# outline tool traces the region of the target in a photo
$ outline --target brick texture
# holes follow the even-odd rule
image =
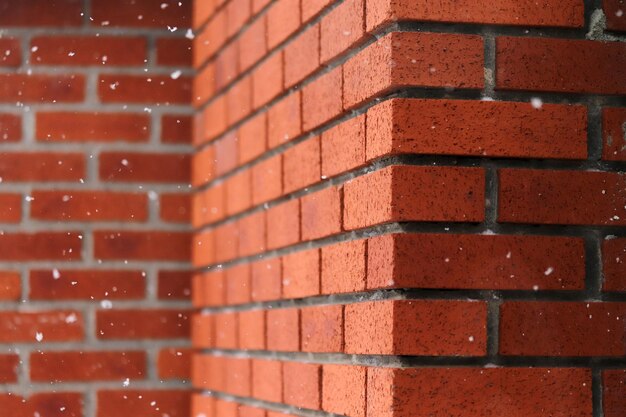
[[[0,415],[20,417],[297,417],[326,414],[350,417],[481,416],[623,417],[626,266],[625,96],[624,0],[468,0],[412,1],[406,0],[0,0],[0,349]]]

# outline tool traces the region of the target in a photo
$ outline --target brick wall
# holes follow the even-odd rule
[[[351,417],[474,416],[623,416],[626,412],[626,184],[625,169],[626,5],[622,0],[505,1],[311,0],[197,0],[194,13],[195,108],[192,222],[194,230],[192,344],[193,417],[322,416],[332,413]]]
[[[191,126],[191,40],[184,36],[191,23],[191,2],[187,0],[0,0],[0,385],[0,417],[112,417],[121,416],[188,417],[189,395],[183,382],[188,376],[189,350],[189,178]]]

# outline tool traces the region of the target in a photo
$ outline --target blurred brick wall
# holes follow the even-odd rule
[[[622,1],[474,0],[448,1],[358,0],[196,0],[194,64],[198,71],[192,100],[197,109],[192,169],[194,245],[193,304],[198,310],[192,321],[194,398],[193,417],[324,416],[334,413],[351,417],[477,416],[625,416],[626,218],[625,136],[626,50]]]
[[[108,417],[121,416],[188,417],[189,398],[184,381],[188,374],[189,292],[189,177],[191,126],[191,42],[187,30],[191,23],[191,3],[187,0],[0,0],[0,276],[0,415],[8,417]]]

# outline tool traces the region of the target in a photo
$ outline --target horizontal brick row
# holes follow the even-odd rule
[[[96,312],[96,338],[106,340],[139,339],[183,339],[189,336],[189,327],[188,312],[180,309],[111,309],[112,302],[108,304],[101,303],[102,308]],[[80,341],[85,339],[85,319],[81,312],[72,310],[57,310],[53,311],[22,312],[6,311],[0,313],[2,320],[0,342],[26,342],[31,343],[71,341]]]
[[[325,411],[353,417],[380,416],[407,417],[417,415],[457,414],[461,412],[470,415],[487,415],[495,408],[499,414],[508,415],[520,412],[533,416],[540,416],[544,413],[576,415],[588,415],[591,411],[591,374],[590,370],[571,368],[429,368],[409,369],[381,368],[347,365],[300,363],[212,356],[194,356],[194,370],[198,369],[194,381],[196,386],[240,396],[247,396],[273,402],[281,402],[301,408]],[[249,410],[208,396],[196,396],[192,402],[193,412],[201,412],[208,416],[246,416]],[[492,401],[505,396],[510,401]],[[273,415],[259,411],[254,416]]]
[[[360,354],[435,356],[486,356],[486,304],[481,301],[429,300],[403,300],[366,302],[347,305],[329,305],[287,309],[257,310],[235,313],[218,313],[210,315],[197,315],[192,318],[192,340],[195,348],[204,348]],[[512,301],[503,303],[500,309],[499,354],[506,356],[560,356],[564,357],[591,356],[623,356],[625,351],[623,343],[626,308],[625,303],[605,303]]]
[[[581,290],[585,288],[585,267],[583,239],[568,237],[495,235],[423,234],[398,234],[345,242],[277,257],[195,275],[193,279],[194,304],[199,307],[239,304],[254,301],[266,301],[382,289],[405,288],[485,289],[516,290]],[[612,246],[605,246],[605,291],[619,290],[622,281],[619,274],[624,246],[622,240],[606,241]],[[419,269],[414,267],[417,261]]]
[[[24,297],[35,300],[136,300],[143,299],[146,295],[146,272],[138,270],[117,270],[55,269],[51,270],[39,269],[34,269],[29,272],[29,293]],[[191,273],[184,270],[159,270],[157,274],[157,296],[159,300],[190,300],[191,288]],[[0,300],[7,301],[15,301],[20,299],[22,291],[19,272],[5,271],[0,271]]]

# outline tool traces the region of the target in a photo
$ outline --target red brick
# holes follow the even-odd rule
[[[352,241],[342,242],[321,248],[321,279],[322,293],[327,294],[346,293],[364,291],[366,286],[366,240],[354,240]]]
[[[55,75],[39,74],[5,73],[0,75],[0,102],[41,103],[75,103],[83,101],[85,94],[85,79],[83,75]]]
[[[620,108],[603,108],[602,121],[603,128],[602,132],[603,142],[603,146],[602,159],[613,161],[626,161],[626,109]]]
[[[263,409],[247,406],[242,406],[240,405],[238,409],[238,417],[266,417],[266,415],[267,411]]]
[[[469,89],[479,89],[483,87],[484,80],[483,53],[483,41],[480,36],[455,34],[408,32],[394,32],[382,38],[359,53],[344,65],[344,107],[349,108],[374,96],[383,94],[406,86]]]
[[[101,310],[97,311],[96,319],[97,335],[99,339],[164,339],[189,338],[189,316],[187,312],[183,310],[173,310],[159,309],[143,310],[133,309],[131,310]]]
[[[626,303],[590,302],[508,302],[501,305],[500,320],[500,335],[499,350],[501,355],[548,356],[623,356],[626,352],[626,346],[623,342],[626,332],[624,321],[626,317]]]
[[[606,291],[626,291],[626,238],[617,238],[613,239],[607,239],[602,242],[603,272],[603,289]]]
[[[0,40],[0,67],[18,67],[22,64],[22,59],[21,48],[19,39],[13,38],[4,38]]]
[[[251,277],[250,266],[249,264],[239,264],[225,270],[226,302],[228,304],[244,304],[250,302],[250,281]]]
[[[215,86],[216,90],[221,90],[231,84],[238,75],[239,73],[239,65],[238,61],[239,55],[238,46],[238,42],[236,41],[229,44],[222,49],[215,59]]]
[[[306,131],[313,129],[326,122],[340,115],[343,109],[342,100],[342,71],[340,66],[319,77],[302,88],[302,108],[303,130]]]
[[[21,219],[22,215],[22,194],[11,193],[9,194],[0,194],[0,223],[19,223]]]
[[[192,120],[190,116],[184,115],[164,115],[161,119],[161,142],[169,144],[191,144],[192,130]]]
[[[281,258],[269,258],[260,260],[251,264],[251,297],[253,301],[271,301],[280,299],[281,295]]]
[[[391,166],[363,176],[344,184],[344,226],[347,230],[371,226],[391,221],[438,221],[473,222],[482,221],[484,214],[484,171],[479,168],[411,166]]]
[[[284,50],[285,78],[285,87],[289,88],[301,81],[317,70],[320,64],[320,25],[317,24],[295,38],[292,42],[288,43]]]
[[[500,90],[530,90],[550,92],[575,93],[626,94],[626,45],[618,42],[602,42],[582,40],[510,37],[501,37],[496,40],[496,88]],[[591,61],[595,65],[588,65]]]
[[[320,352],[341,353],[343,350],[343,306],[339,305],[329,305],[327,306],[306,307],[301,309],[301,341],[302,351],[307,352]]]
[[[199,32],[194,38],[192,50],[194,67],[198,68],[221,48],[227,39],[226,27],[227,23],[226,9],[222,7],[207,24],[203,31]]]
[[[217,254],[215,242],[217,234],[212,230],[195,233],[192,238],[191,259],[193,266],[205,266],[214,263],[217,256]]]
[[[253,14],[257,14],[259,12],[268,5],[271,1],[272,0],[252,0],[253,8]]]
[[[302,240],[309,240],[321,238],[341,232],[342,226],[342,192],[341,188],[335,187],[330,187],[305,196],[301,198],[301,204]]]
[[[46,417],[83,417],[83,394],[78,392],[64,392],[62,393],[37,393],[24,397],[10,393],[6,393],[0,394],[0,409],[11,411],[11,417],[30,417],[43,410],[46,410]]]
[[[545,104],[537,110],[529,103],[482,101],[415,99],[393,99],[370,109],[367,114],[367,160],[395,154],[462,155],[472,156],[519,157],[573,159],[585,159],[587,155],[587,121],[586,108],[582,106]],[[420,131],[418,139],[416,133]]]
[[[91,7],[91,11],[93,19],[91,24],[94,26],[110,26],[117,27],[121,26],[150,28],[148,27],[165,28],[169,26],[182,28],[191,26],[191,0],[145,0],[138,2],[131,0],[93,0]],[[167,7],[161,5],[166,3]]]
[[[291,245],[300,242],[300,199],[293,199],[272,207],[267,210],[267,248],[271,250]]]
[[[249,397],[251,394],[251,360],[247,359],[232,357],[224,357],[223,359],[226,370],[225,375],[225,387],[224,391],[230,394],[242,397]],[[233,417],[237,417],[236,411]]]
[[[48,0],[32,0],[21,2],[16,2],[12,0],[2,0],[0,3],[0,25],[5,26],[78,26],[82,25],[83,19],[81,15],[83,11],[83,3],[79,0],[62,0],[51,2]]]
[[[557,4],[545,1],[541,2],[530,0],[508,1],[503,4],[485,0],[468,0],[442,1],[435,4],[417,3],[410,0],[393,0],[384,2],[367,1],[367,30],[370,31],[377,27],[392,21],[403,20],[415,20],[422,21],[491,24],[503,25],[540,26],[573,27],[582,27],[584,23],[584,6],[580,1],[572,0],[567,0]]]
[[[623,369],[619,370],[604,370],[602,373],[603,387],[602,391],[603,397],[603,411],[605,417],[618,417],[623,416],[626,412],[626,405],[623,400],[626,396],[626,370]]]
[[[193,386],[207,389],[223,391],[225,388],[225,373],[223,357],[219,356],[213,356],[197,353],[192,356],[192,382]]]
[[[236,214],[249,209],[252,207],[251,170],[247,169],[243,171],[241,171],[229,178],[224,182],[225,190],[225,213],[229,216]]]
[[[322,133],[321,139],[322,169],[322,177],[332,177],[361,166],[365,163],[365,144],[366,140],[365,135],[365,115],[361,115],[348,120]]]
[[[215,397],[210,396],[197,393],[193,393],[191,396],[191,416],[198,416],[203,414],[207,417],[215,417]],[[199,2],[197,1],[193,3],[207,3],[205,2]]]
[[[87,66],[91,65],[108,66],[143,66],[146,58],[146,40],[140,37],[66,36],[38,36],[31,39],[31,55],[30,62],[37,65]]]
[[[255,69],[252,75],[253,91],[253,108],[258,108],[267,103],[281,93],[283,84],[283,65],[282,52],[276,52],[268,58]],[[289,2],[294,0],[285,0]]]
[[[283,381],[284,403],[303,408],[318,410],[321,408],[321,365],[292,362],[285,362],[283,365]]]
[[[499,206],[498,221],[502,222],[521,223],[526,222],[544,224],[581,224],[614,226],[626,225],[626,207],[624,203],[626,196],[626,177],[616,172],[568,171],[513,169],[504,169],[499,171]]]
[[[108,299],[112,300],[135,299],[142,299],[145,295],[145,272],[139,271],[109,270],[74,270],[67,269],[55,270],[38,269],[30,271],[29,280],[29,298],[36,300],[93,300]]]
[[[192,315],[190,328],[191,342],[193,348],[198,349],[212,348],[215,347],[215,324],[213,315],[199,313]]]
[[[238,237],[239,230],[236,222],[232,222],[223,224],[215,229],[215,261],[221,263],[237,258],[238,243],[239,235]]]
[[[179,223],[189,223],[191,215],[191,203],[189,194],[183,194],[177,193],[175,194],[165,194],[161,195],[159,204],[160,210],[160,219],[166,222]]]
[[[265,350],[265,310],[252,310],[250,311],[243,311],[239,313],[239,334],[238,338],[239,342],[239,348],[247,350]]]
[[[139,351],[91,351],[87,352],[67,351],[60,352],[46,351],[30,353],[30,380],[35,381],[48,381],[53,380],[57,382],[80,381],[97,381],[134,379],[144,379],[146,372],[146,353]],[[110,366],[113,362],[116,366]]]
[[[583,240],[579,238],[547,236],[479,235],[432,234],[398,234],[372,238],[368,242],[367,289],[398,288],[492,289],[509,290],[583,290],[585,286],[585,252]]]
[[[8,114],[0,114],[0,143],[7,142],[17,142],[22,139],[22,124],[20,115]]]
[[[623,32],[626,31],[626,17],[625,13],[626,5],[623,0],[602,0],[602,6],[603,10],[606,17],[606,23],[607,29],[615,31],[619,31]]]
[[[98,82],[98,95],[103,103],[146,103],[148,106],[160,104],[191,104],[191,92],[192,82],[190,77],[184,76],[174,79],[168,75],[153,75],[149,76],[141,75],[124,75],[117,74],[113,75],[100,75]]]
[[[39,181],[43,182],[66,181],[71,181],[76,182],[85,176],[85,163],[84,156],[78,153],[21,152],[4,152],[0,154],[0,178],[5,182],[28,182]]]
[[[138,260],[175,261],[188,261],[190,257],[190,237],[187,232],[161,231],[134,231],[124,230],[116,231],[108,230],[94,232],[94,239],[95,243],[94,256],[99,259],[114,260],[112,259],[125,260],[131,259]]]
[[[224,275],[223,270],[219,269],[208,273],[194,275],[192,279],[192,299],[194,307],[213,306],[225,305],[225,298]]]
[[[36,117],[36,138],[40,141],[58,141],[62,142],[71,141],[90,141],[113,142],[121,141],[130,142],[146,142],[150,135],[150,117],[144,114],[110,113],[48,112],[43,113],[39,112]]]
[[[160,300],[189,300],[191,293],[191,274],[189,271],[169,270],[160,270],[158,273],[158,290],[157,295]]]
[[[10,354],[0,354],[0,383],[6,384],[7,383],[14,383],[18,381],[17,372],[20,360],[18,355]]]
[[[282,260],[282,272],[283,298],[300,298],[318,295],[320,294],[320,249],[311,249],[305,251],[297,252],[284,256]]]
[[[283,177],[284,191],[286,194],[306,187],[319,181],[321,174],[320,142],[319,137],[313,137],[286,150],[283,157]]]
[[[273,351],[287,351],[296,352],[300,350],[299,337],[300,332],[299,317],[299,309],[291,308],[289,309],[274,309],[268,310],[266,314],[267,334],[267,349]]]
[[[192,41],[186,38],[158,38],[156,42],[157,52],[157,64],[165,66],[190,67],[192,66]]]
[[[237,167],[238,161],[238,138],[235,132],[231,131],[215,143],[215,172],[216,176],[220,176],[229,172]]]
[[[215,177],[216,162],[215,147],[213,146],[208,146],[199,150],[192,155],[191,164],[191,184],[194,186],[199,186],[212,181]]]
[[[268,48],[272,49],[282,42],[300,27],[300,0],[278,0],[269,10],[267,14],[267,24],[268,30],[267,34]]]
[[[241,30],[251,15],[251,0],[231,0],[226,4],[227,22],[227,36],[230,37],[234,35]]]
[[[222,95],[213,100],[202,112],[197,120],[200,120],[199,125],[197,128],[200,133],[194,134],[193,144],[197,145],[212,139],[224,133],[227,127],[227,113],[226,98]]]
[[[266,151],[266,135],[267,113],[261,113],[242,124],[238,131],[238,145],[239,147],[237,151],[239,165],[245,164],[261,156]]]
[[[234,402],[225,400],[217,399],[215,404],[216,416],[225,417],[238,417],[238,404]]]
[[[324,364],[322,372],[322,409],[327,412],[354,417],[365,417],[366,413],[366,368],[362,366],[342,365]]]
[[[418,415],[429,415],[506,416],[521,415],[533,417],[564,415],[580,417],[592,415],[591,370],[579,368],[497,368],[493,369],[473,368],[421,368],[414,369],[369,368],[367,386],[367,414],[379,417],[410,417]]]
[[[322,19],[321,24],[321,61],[325,62],[342,53],[352,47],[355,43],[361,39],[364,34],[365,24],[365,9],[364,11],[365,0],[347,0],[342,3]]]
[[[282,402],[282,362],[278,361],[254,359],[252,361],[252,395],[254,398],[277,403]]]
[[[39,232],[26,234],[26,233],[5,233],[0,235],[0,259],[4,261],[21,261],[34,260],[38,261],[51,260],[69,261],[81,259],[82,244],[81,235],[74,232]]]
[[[241,35],[239,45],[239,61],[241,72],[247,71],[267,53],[266,36],[266,22],[265,18],[259,18],[250,25]]]
[[[302,2],[302,21],[305,22],[311,18],[317,15],[320,11],[333,2],[332,0],[308,0]]]
[[[215,346],[220,349],[238,349],[238,320],[237,313],[233,312],[229,313],[222,313],[214,315],[215,331]]]
[[[153,389],[131,390],[125,389],[120,391],[108,390],[99,390],[97,394],[98,412],[98,417],[116,417],[122,415],[139,415],[147,417],[161,417],[164,415],[171,417],[188,417],[190,412],[190,399],[191,393],[187,390],[173,390]]]
[[[254,206],[258,205],[277,198],[282,195],[282,155],[276,155],[257,164],[252,167],[252,202]]]
[[[214,13],[217,6],[218,0],[194,0],[192,6],[192,15],[193,23],[192,27],[195,29],[203,25]]]
[[[188,154],[167,153],[138,153],[123,151],[121,152],[103,152],[100,156],[100,161],[99,176],[102,181],[128,182],[188,183],[190,179],[189,177],[190,157]]]
[[[41,341],[45,343],[52,342],[75,341],[81,341],[84,337],[84,323],[82,314],[80,312],[71,310],[57,310],[53,311],[48,311],[26,312],[6,311],[0,312],[0,342],[5,343],[25,342],[28,343],[38,343],[37,338],[41,338]]]
[[[181,379],[188,380],[190,377],[191,357],[192,349],[182,348],[166,348],[159,351],[157,363],[159,378],[168,379]]]
[[[20,299],[21,295],[21,280],[19,272],[8,271],[4,271],[0,270],[0,300],[5,301],[16,301]]]
[[[216,65],[214,62],[210,62],[201,69],[193,79],[192,96],[192,104],[197,108],[201,106],[214,96],[216,91],[216,73],[215,75]],[[227,123],[224,119],[223,123]]]
[[[483,356],[486,352],[486,325],[487,311],[485,302],[446,300],[397,300],[393,301],[380,301],[352,304],[345,306],[345,352],[351,354],[374,354],[436,356]]]
[[[250,76],[238,80],[226,93],[228,122],[231,125],[235,124],[248,115],[251,111],[252,102],[251,101],[252,89]]]
[[[203,191],[197,191],[192,194],[193,201],[192,204],[192,226],[198,227],[206,224],[210,224],[225,218],[225,192],[223,183],[213,185],[213,186]]]
[[[301,94],[299,90],[287,96],[271,107],[268,112],[268,147],[272,149],[297,137],[301,134]]]
[[[266,251],[266,211],[258,211],[254,213],[242,218],[238,220],[239,234],[239,244],[238,255],[241,257],[256,255]]]
[[[143,222],[147,220],[147,204],[148,200],[145,194],[102,191],[79,191],[75,190],[53,191],[37,190],[31,193],[31,218],[43,220],[88,221],[114,221]]]

